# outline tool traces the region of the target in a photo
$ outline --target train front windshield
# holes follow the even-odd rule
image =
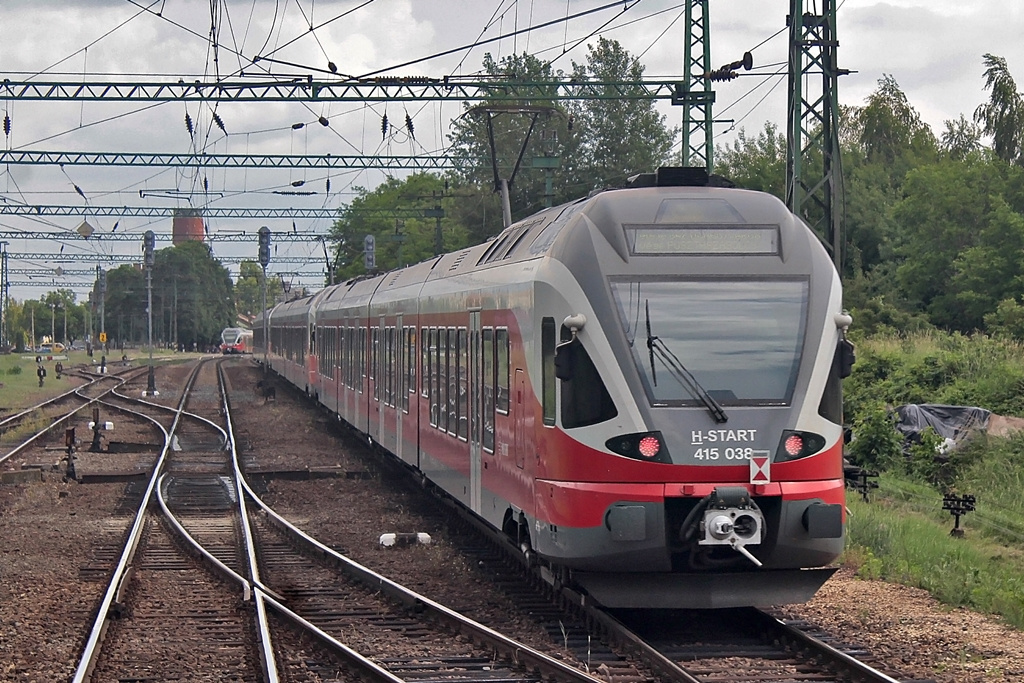
[[[794,389],[804,337],[808,292],[807,280],[675,280],[618,279],[610,283],[632,355],[652,406],[699,405],[702,389],[721,405],[788,405]],[[683,376],[688,372],[696,382],[696,387]]]

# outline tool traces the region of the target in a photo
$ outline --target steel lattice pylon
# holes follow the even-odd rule
[[[815,14],[803,12],[804,0],[790,0],[789,33],[789,89],[788,94],[786,204],[792,212],[802,217],[821,237],[830,251],[836,268],[841,274],[842,238],[838,209],[841,178],[839,162],[837,80],[842,71],[837,68],[836,10],[834,0],[822,0],[822,14]]]
[[[683,106],[683,116],[681,162],[682,166],[703,166],[712,171],[713,155],[712,106],[715,99],[710,80],[704,76],[710,71],[710,48],[708,0],[690,0],[686,7],[685,20],[688,28],[686,53],[684,57],[684,89],[672,102]]]

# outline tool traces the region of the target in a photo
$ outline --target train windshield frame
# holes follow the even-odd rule
[[[702,405],[701,390],[723,406],[762,405],[790,405],[793,396],[805,340],[809,290],[809,278],[692,279],[643,277],[610,278],[611,292],[637,369],[649,402],[654,407]],[[689,374],[696,383],[696,388],[680,375]]]

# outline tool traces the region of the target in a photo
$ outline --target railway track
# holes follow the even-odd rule
[[[240,476],[230,422],[230,407],[226,400],[220,408],[210,405],[208,392],[212,362],[197,370],[187,389],[193,398],[182,400],[149,484],[91,632],[74,680],[161,678],[221,680],[314,680],[343,671],[372,680],[392,681],[442,677],[453,680],[590,681],[590,676],[469,620],[353,562],[303,534],[263,504]],[[151,498],[158,501],[164,516],[149,514]],[[224,429],[205,416],[226,416]]]
[[[82,411],[101,402],[140,372],[139,368],[119,374],[97,374],[86,372],[74,373],[84,382],[63,393],[0,419],[0,465],[10,462],[17,455],[36,449],[43,451],[65,446],[65,435],[61,428],[71,424]]]

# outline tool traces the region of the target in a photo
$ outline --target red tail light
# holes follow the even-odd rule
[[[641,455],[646,458],[652,458],[656,456],[660,450],[661,445],[658,439],[653,436],[645,436],[639,441],[638,450]]]
[[[804,442],[802,436],[796,434],[792,434],[784,440],[784,448],[787,454],[792,457],[798,457],[803,450]]]
[[[621,435],[607,440],[605,444],[607,448],[616,454],[640,460],[663,463],[671,463],[672,461],[660,431],[649,432]]]
[[[794,460],[812,455],[821,451],[825,445],[825,439],[820,435],[808,432],[786,430],[782,434],[774,459],[776,463]]]

